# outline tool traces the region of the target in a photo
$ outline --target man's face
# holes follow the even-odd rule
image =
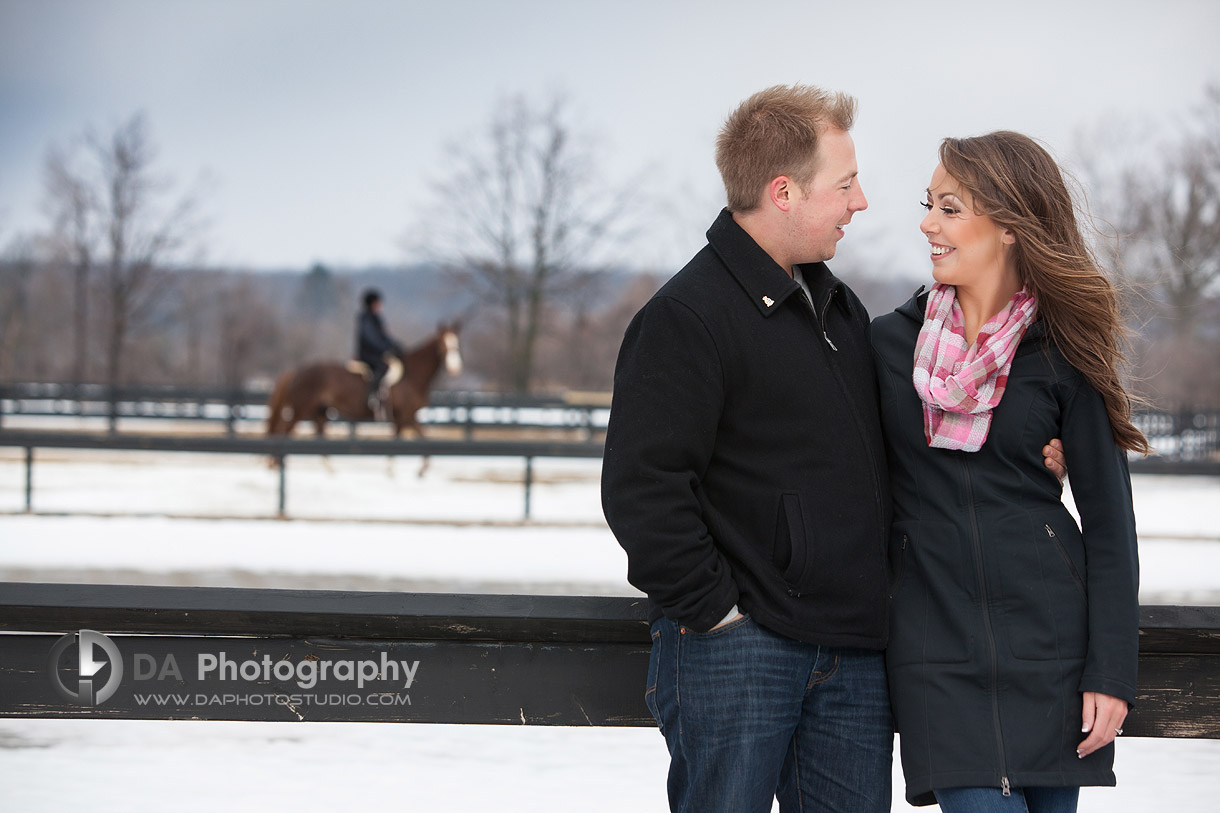
[[[850,222],[854,214],[867,208],[867,202],[858,179],[854,143],[846,131],[830,128],[819,138],[817,170],[804,189],[794,182],[791,194],[789,245],[792,264],[830,260],[835,254],[838,240],[844,236],[843,227]]]

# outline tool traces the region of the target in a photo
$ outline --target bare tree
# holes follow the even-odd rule
[[[104,294],[100,316],[104,323],[104,381],[113,389],[123,381],[124,348],[133,331],[155,308],[166,287],[166,264],[174,260],[195,227],[195,197],[189,193],[168,204],[169,185],[154,172],[155,153],[144,116],[137,113],[104,138],[91,134],[68,150],[50,148],[44,166],[46,204],[56,245],[73,272],[73,315],[74,381],[80,383],[88,376],[90,300],[95,275]]]
[[[72,291],[73,303],[72,336],[73,359],[71,381],[76,387],[88,379],[88,357],[89,289],[98,240],[99,200],[87,177],[75,163],[76,153],[53,146],[48,149],[44,164],[45,204],[52,222],[51,241],[56,254],[62,256],[72,272]]]
[[[1129,237],[1122,255],[1123,265],[1131,272],[1148,274],[1160,288],[1176,336],[1187,337],[1195,334],[1206,299],[1220,275],[1220,85],[1207,87],[1204,104],[1197,112],[1193,127],[1185,128],[1178,141],[1163,152],[1163,161],[1156,165],[1127,170],[1122,187],[1128,202],[1119,224]]]
[[[34,250],[30,239],[20,238],[10,244],[0,259],[0,380],[6,379],[15,380],[21,375],[21,362],[25,355],[23,351],[31,321],[30,288],[32,278],[38,267],[34,257]]]
[[[107,383],[113,388],[120,382],[123,347],[132,328],[155,302],[166,280],[161,265],[180,249],[190,229],[195,204],[193,198],[185,196],[166,210],[159,207],[162,185],[153,174],[154,151],[149,139],[144,118],[138,114],[127,123],[117,128],[108,141],[92,140],[105,188],[101,209],[106,238],[106,286],[109,301],[106,376]]]
[[[1215,403],[1215,393],[1220,390],[1220,368],[1214,362],[1218,340],[1214,319],[1220,305],[1220,137],[1220,85],[1206,88],[1203,104],[1175,125],[1168,140],[1134,122],[1109,120],[1077,148],[1088,188],[1091,214],[1103,237],[1094,244],[1100,258],[1117,276],[1128,324],[1134,338],[1130,349],[1134,388],[1164,407]]]
[[[480,302],[494,308],[502,318],[503,384],[513,391],[528,391],[534,380],[536,348],[550,310],[593,283],[608,260],[606,250],[620,237],[631,186],[609,191],[596,180],[591,149],[571,127],[562,99],[537,107],[520,96],[501,103],[484,134],[451,149],[453,173],[436,186],[435,203],[425,221],[427,248],[451,270],[453,279]]]

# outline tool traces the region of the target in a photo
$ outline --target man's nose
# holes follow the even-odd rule
[[[856,192],[856,199],[851,207],[853,211],[862,211],[868,208],[868,203],[862,188],[857,179]]]

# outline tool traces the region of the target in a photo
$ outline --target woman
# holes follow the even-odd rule
[[[945,139],[927,194],[922,230],[931,244],[934,288],[874,322],[872,332],[895,505],[890,555],[893,568],[891,632],[887,664],[909,802],[955,811],[1074,811],[1080,785],[1113,785],[1113,741],[1135,696],[1138,624],[1136,539],[1126,451],[1148,452],[1146,438],[1130,423],[1130,401],[1118,378],[1121,331],[1114,290],[1093,261],[1079,230],[1069,192],[1053,159],[1029,137],[999,131],[979,138]],[[1042,441],[1062,437],[1083,535],[1061,501],[1061,482],[1043,464]]]

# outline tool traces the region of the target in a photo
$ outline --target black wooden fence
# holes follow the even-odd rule
[[[100,384],[22,383],[0,383],[0,427],[6,416],[69,416],[109,418],[111,431],[117,431],[120,419],[156,419],[197,420],[223,423],[231,435],[243,421],[263,421],[269,394],[267,390],[133,386],[111,389]],[[462,429],[465,438],[474,439],[477,430],[512,428],[538,430],[569,430],[582,440],[592,440],[605,428],[610,403],[607,393],[570,393],[566,395],[518,395],[505,393],[434,390],[430,396],[431,403],[420,416],[425,425]],[[1220,455],[1220,409],[1183,407],[1166,410],[1149,411],[1133,415],[1134,422],[1159,449],[1162,461],[1215,461]]]
[[[643,598],[361,593],[287,590],[4,583],[0,591],[0,716],[287,721],[358,721],[616,726],[653,726],[642,697],[650,642]],[[1220,607],[1142,607],[1138,702],[1124,725],[1127,736],[1220,738]]]
[[[77,385],[33,382],[0,384],[0,427],[6,417],[64,418],[69,417],[107,419],[110,432],[118,432],[121,421],[165,419],[223,424],[228,435],[236,435],[242,423],[265,421],[268,390],[131,386],[112,389],[98,384]],[[473,439],[477,431],[501,429],[562,430],[588,441],[605,428],[609,403],[608,393],[570,393],[566,395],[523,395],[489,392],[435,390],[430,393],[430,404],[418,416],[427,427],[459,428],[467,439]]]
[[[33,511],[35,453],[37,449],[70,449],[243,454],[269,458],[278,463],[278,497],[277,516],[285,517],[288,461],[289,456],[476,456],[521,458],[524,463],[523,494],[525,519],[532,517],[533,459],[541,457],[580,458],[601,458],[604,449],[600,443],[569,441],[470,441],[363,439],[338,439],[303,437],[278,437],[176,436],[159,434],[61,433],[24,431],[0,431],[0,447],[21,448],[25,453],[25,511]]]

